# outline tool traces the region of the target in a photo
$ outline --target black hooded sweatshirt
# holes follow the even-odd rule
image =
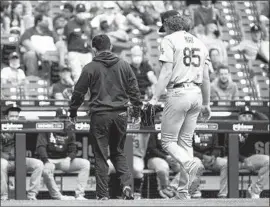
[[[80,76],[75,86],[74,91],[72,95],[70,106],[70,117],[75,117],[78,109],[84,100],[84,96],[87,92],[89,88],[90,92],[90,97],[89,101],[90,113],[93,114],[98,112],[111,111],[117,111],[126,110],[128,102],[130,101],[134,108],[134,117],[139,116],[140,110],[142,103],[140,99],[141,94],[140,93],[136,77],[131,68],[129,64],[125,61],[119,58],[114,54],[110,52],[102,52],[93,59],[93,61],[88,64],[84,67]]]

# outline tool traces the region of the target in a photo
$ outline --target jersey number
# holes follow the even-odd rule
[[[133,144],[135,148],[139,148],[141,146],[139,144],[139,140],[135,139],[137,140],[133,140]]]
[[[183,51],[184,56],[183,58],[183,62],[185,66],[189,67],[191,65],[195,67],[199,67],[201,62],[201,59],[199,55],[195,53],[200,52],[200,49],[198,48],[191,48],[185,47]]]

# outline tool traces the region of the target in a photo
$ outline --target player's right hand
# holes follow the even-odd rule
[[[210,119],[211,115],[211,110],[210,105],[203,105],[201,108],[201,112],[200,116],[203,122],[204,121],[208,121]]]

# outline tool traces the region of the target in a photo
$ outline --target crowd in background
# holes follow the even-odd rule
[[[47,79],[50,86],[49,98],[62,99],[69,99],[71,91],[79,76],[84,65],[91,61],[93,56],[91,49],[91,40],[96,34],[105,33],[110,37],[114,52],[120,55],[122,51],[129,50],[132,56],[130,62],[138,79],[142,95],[146,98],[150,98],[160,69],[152,67],[149,60],[145,60],[145,53],[152,53],[141,46],[135,37],[144,38],[152,33],[157,31],[157,27],[160,23],[160,13],[170,9],[176,10],[182,15],[188,16],[192,24],[191,32],[202,40],[208,48],[213,67],[210,73],[212,85],[212,92],[211,96],[213,100],[228,99],[238,99],[238,92],[237,85],[231,80],[227,51],[242,51],[245,55],[246,59],[251,60],[259,59],[266,63],[269,62],[269,44],[265,24],[269,19],[269,13],[264,9],[259,18],[259,23],[251,26],[251,40],[244,40],[238,45],[232,47],[229,43],[222,40],[222,27],[226,26],[221,13],[211,1],[201,1],[201,4],[192,4],[188,5],[183,1],[112,1],[96,2],[76,1],[62,2],[58,13],[52,13],[52,2],[40,2],[33,8],[31,1],[1,1],[1,36],[10,35],[18,37],[17,55],[10,55],[8,59],[8,65],[1,64],[1,77],[3,85],[8,82],[20,85],[24,84],[29,76],[36,76],[42,79]],[[53,65],[57,72],[57,78],[52,81]],[[164,34],[160,33],[161,39]]]

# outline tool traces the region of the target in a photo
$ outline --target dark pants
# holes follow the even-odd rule
[[[116,174],[120,179],[121,187],[126,186],[131,186],[133,179],[127,163],[127,159],[124,153],[124,149],[126,137],[127,119],[126,113],[122,112],[122,116],[120,111],[116,112],[105,112],[91,115],[91,126],[90,130],[91,138],[93,142],[93,150],[95,157],[96,184],[96,194],[98,198],[105,197],[109,197],[108,184],[109,180],[107,159],[109,154],[108,149],[110,152],[110,159],[116,170]]]

